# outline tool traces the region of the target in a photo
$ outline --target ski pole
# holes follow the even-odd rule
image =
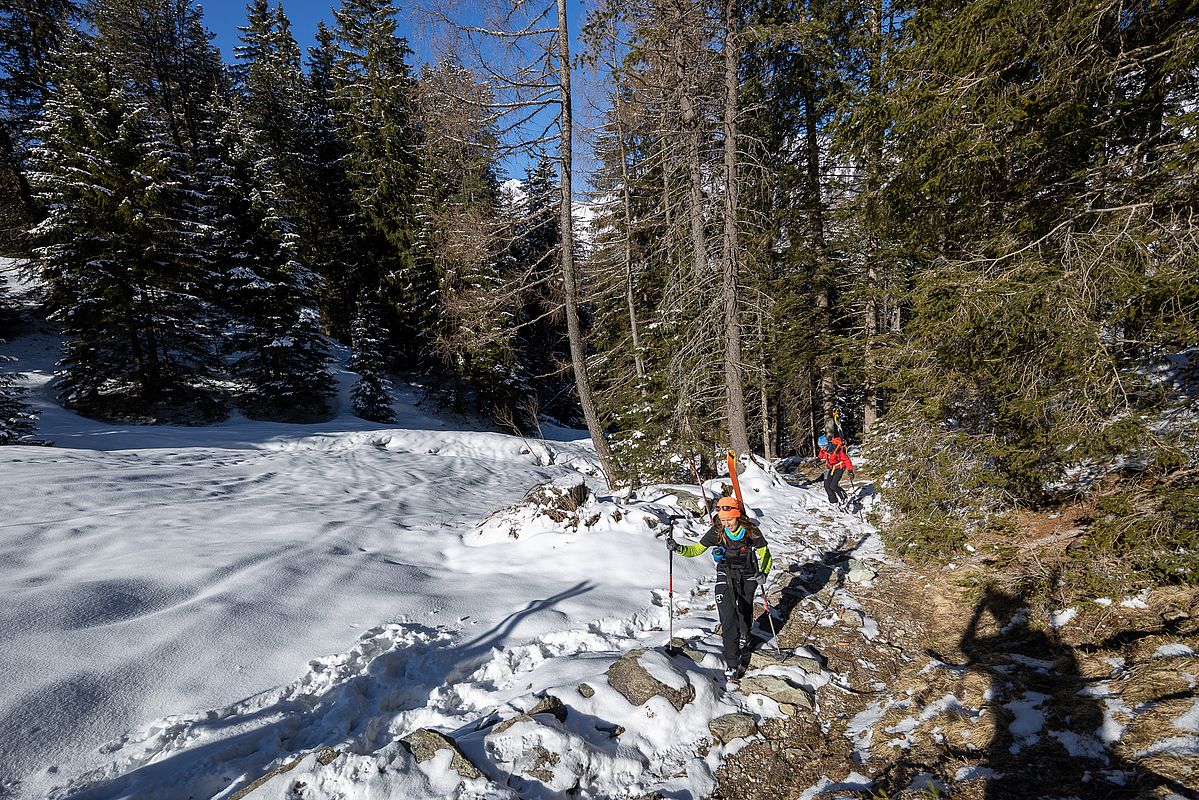
[[[767,598],[765,587],[763,582],[759,582],[759,588],[761,592],[764,604],[766,608],[768,620],[770,626],[776,649],[776,653],[781,657],[781,650],[776,629],[773,622],[773,611]]]
[[[666,648],[667,655],[672,654],[673,646],[673,560],[674,550],[672,548],[668,550],[668,590],[669,600],[668,615],[669,619],[668,636],[668,642]],[[673,541],[674,520],[672,517],[670,524],[668,535],[669,539]]]

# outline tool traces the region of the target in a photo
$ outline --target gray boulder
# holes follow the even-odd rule
[[[623,696],[633,705],[641,706],[654,696],[661,696],[667,699],[676,709],[680,710],[695,697],[694,687],[689,683],[681,690],[673,689],[654,678],[640,663],[641,657],[649,652],[644,647],[627,652],[611,665],[606,674],[609,685]],[[673,669],[663,656],[661,664],[669,669]]]
[[[678,637],[674,637],[671,641],[670,645],[674,653],[685,656],[698,665],[703,661],[704,657],[703,653],[691,647],[690,643]]]
[[[543,698],[532,708],[526,713],[530,716],[538,714],[546,713],[551,715],[560,722],[565,722],[568,712],[567,708],[561,700],[553,695],[548,695]]]
[[[447,749],[452,751],[451,768],[464,777],[475,779],[482,777],[482,773],[464,755],[453,740],[439,732],[422,728],[402,737],[401,741],[418,763],[422,763],[434,757],[440,750]]]
[[[799,709],[808,710],[814,709],[814,696],[810,689],[795,682],[785,676],[773,675],[751,675],[741,680],[739,690],[743,695],[758,694],[766,696],[781,704],[793,705]]]
[[[819,661],[807,655],[791,654],[785,651],[780,656],[778,652],[772,649],[759,648],[751,656],[749,667],[754,670],[782,664],[788,667],[794,667],[803,670],[806,674],[815,675],[821,673],[821,666]]]
[[[852,583],[858,584],[867,583],[873,580],[877,575],[877,570],[865,561],[854,558],[850,558],[847,563],[848,571],[846,575],[846,580]]]
[[[694,516],[701,516],[707,513],[701,497],[688,491],[673,486],[670,491],[677,497],[677,505]]]
[[[732,713],[710,720],[709,728],[714,737],[722,744],[726,744],[736,739],[751,736],[758,732],[755,720],[748,715],[737,713]]]

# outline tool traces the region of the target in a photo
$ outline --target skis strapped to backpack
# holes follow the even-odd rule
[[[727,451],[727,464],[734,491],[735,497],[743,515],[748,514],[744,504],[736,467],[737,463],[737,457],[735,451],[731,449]]]

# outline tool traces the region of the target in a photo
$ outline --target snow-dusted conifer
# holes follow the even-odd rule
[[[34,443],[37,415],[25,400],[26,390],[15,384],[15,375],[4,368],[11,357],[0,354],[0,445],[25,444]]]
[[[324,47],[331,35],[323,25],[318,33],[319,57],[315,57],[311,82],[303,74],[299,47],[291,34],[290,23],[279,5],[272,9],[266,0],[255,0],[250,4],[247,25],[242,28],[241,45],[236,49],[245,101],[241,109],[245,126],[253,131],[260,153],[260,166],[275,196],[278,211],[286,217],[288,228],[295,233],[298,259],[313,271],[304,281],[309,284],[330,332],[348,339],[354,289],[345,287],[345,276],[357,261],[356,226],[343,161],[345,150],[338,141],[326,95],[328,70]]]
[[[214,93],[223,89],[227,78],[226,70],[203,22],[203,8],[194,0],[105,0],[89,4],[90,20],[96,31],[98,47],[105,51],[140,97],[144,97],[157,118],[161,119],[176,149],[190,156],[209,134],[203,110],[210,102]]]
[[[7,364],[15,360],[10,357],[0,353],[0,445],[33,443],[33,437],[36,430],[37,415],[25,400],[26,391],[15,384],[15,375],[6,369]],[[5,276],[0,275],[0,319],[7,315],[7,289]],[[0,338],[0,345],[5,341]]]
[[[49,89],[49,64],[51,55],[62,37],[79,15],[78,5],[70,0],[6,0],[0,7],[0,243],[7,244],[19,239],[36,214],[27,175],[29,134]]]
[[[62,399],[70,406],[101,414],[158,413],[161,403],[178,410],[196,401],[195,385],[211,367],[211,335],[199,287],[208,281],[202,264],[196,260],[178,166],[182,160],[162,122],[104,51],[80,34],[65,44],[41,122],[36,129],[35,169],[30,178],[49,214],[32,232],[38,263],[48,288],[48,298],[68,336],[60,366]]]
[[[333,384],[327,368],[328,353],[318,325],[318,314],[307,305],[311,288],[307,271],[298,261],[296,238],[289,230],[287,220],[278,210],[277,198],[270,185],[268,155],[237,110],[227,121],[223,137],[225,164],[210,188],[214,212],[212,250],[224,267],[220,281],[220,305],[230,316],[225,345],[234,358],[232,365],[235,376],[243,382],[243,406],[251,416],[305,420],[327,413],[327,398]]]
[[[351,337],[351,321],[355,313],[355,299],[360,292],[363,275],[363,261],[360,220],[346,171],[347,149],[338,131],[330,99],[333,88],[332,76],[336,51],[333,33],[321,22],[316,32],[316,46],[310,49],[306,116],[310,134],[308,171],[296,214],[296,224],[308,263],[320,276],[318,299],[325,328],[335,338],[348,342]]]
[[[290,32],[290,24],[280,7],[271,10],[269,0],[252,0],[248,8],[248,23],[241,30],[241,44],[235,48],[244,101],[240,107],[243,127],[252,131],[259,157],[258,169],[271,185],[278,210],[290,212],[294,198],[301,193],[310,155],[310,147],[305,98],[309,90],[301,69],[299,48]]]
[[[337,52],[333,61],[331,102],[340,134],[347,147],[346,166],[355,202],[360,210],[363,239],[364,273],[359,282],[363,291],[378,294],[393,342],[402,343],[409,358],[422,356],[427,343],[429,310],[435,306],[436,278],[425,264],[418,264],[414,255],[419,216],[414,202],[419,174],[419,132],[413,107],[414,86],[407,60],[411,53],[406,40],[396,35],[398,13],[393,0],[347,0],[335,11]]]
[[[395,421],[395,415],[391,405],[390,394],[391,383],[384,375],[384,350],[386,346],[387,332],[382,326],[376,303],[361,302],[353,323],[353,348],[350,366],[360,377],[352,388],[351,399],[354,413],[361,418],[377,422],[389,423]]]

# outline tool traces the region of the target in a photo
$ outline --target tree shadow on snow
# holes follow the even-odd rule
[[[848,570],[848,562],[854,551],[866,541],[867,534],[852,543],[844,541],[835,548],[821,553],[816,561],[786,566],[788,581],[781,589],[778,603],[772,603],[774,630],[781,632],[790,620],[794,611],[804,599],[817,594],[829,585],[839,589],[843,584]],[[772,636],[771,614],[763,609],[752,625],[765,636]],[[751,639],[751,647],[755,650],[765,647],[766,641]]]
[[[405,710],[423,707],[433,690],[473,672],[524,620],[593,589],[593,583],[583,581],[545,599],[535,600],[501,620],[492,630],[458,646],[439,644],[440,630],[420,625],[405,625],[406,631],[428,634],[429,642],[386,650],[360,665],[355,673],[315,695],[298,694],[244,713],[222,716],[214,710],[206,718],[191,722],[183,740],[241,726],[253,726],[236,734],[193,747],[187,747],[120,775],[77,784],[70,796],[75,800],[106,800],[110,798],[142,796],[192,798],[206,798],[244,788],[271,771],[280,761],[286,762],[324,747],[362,755],[378,750],[395,740],[386,724],[378,724]]]
[[[957,646],[967,661],[959,665],[931,650],[927,652],[967,680],[970,673],[982,674],[990,682],[985,713],[975,721],[950,718],[937,746],[915,746],[903,751],[876,779],[876,787],[887,795],[928,786],[937,778],[942,782],[970,775],[986,782],[983,796],[989,800],[1037,800],[1050,797],[1100,798],[1118,800],[1148,797],[1153,789],[1163,788],[1193,798],[1192,790],[1139,764],[1121,758],[1098,739],[1107,712],[1097,681],[1083,676],[1074,647],[1063,641],[1056,631],[1028,624],[1029,590],[1012,593],[989,587],[976,605]],[[950,732],[957,724],[977,735],[968,744]],[[994,726],[990,742],[983,742],[988,724]]]

